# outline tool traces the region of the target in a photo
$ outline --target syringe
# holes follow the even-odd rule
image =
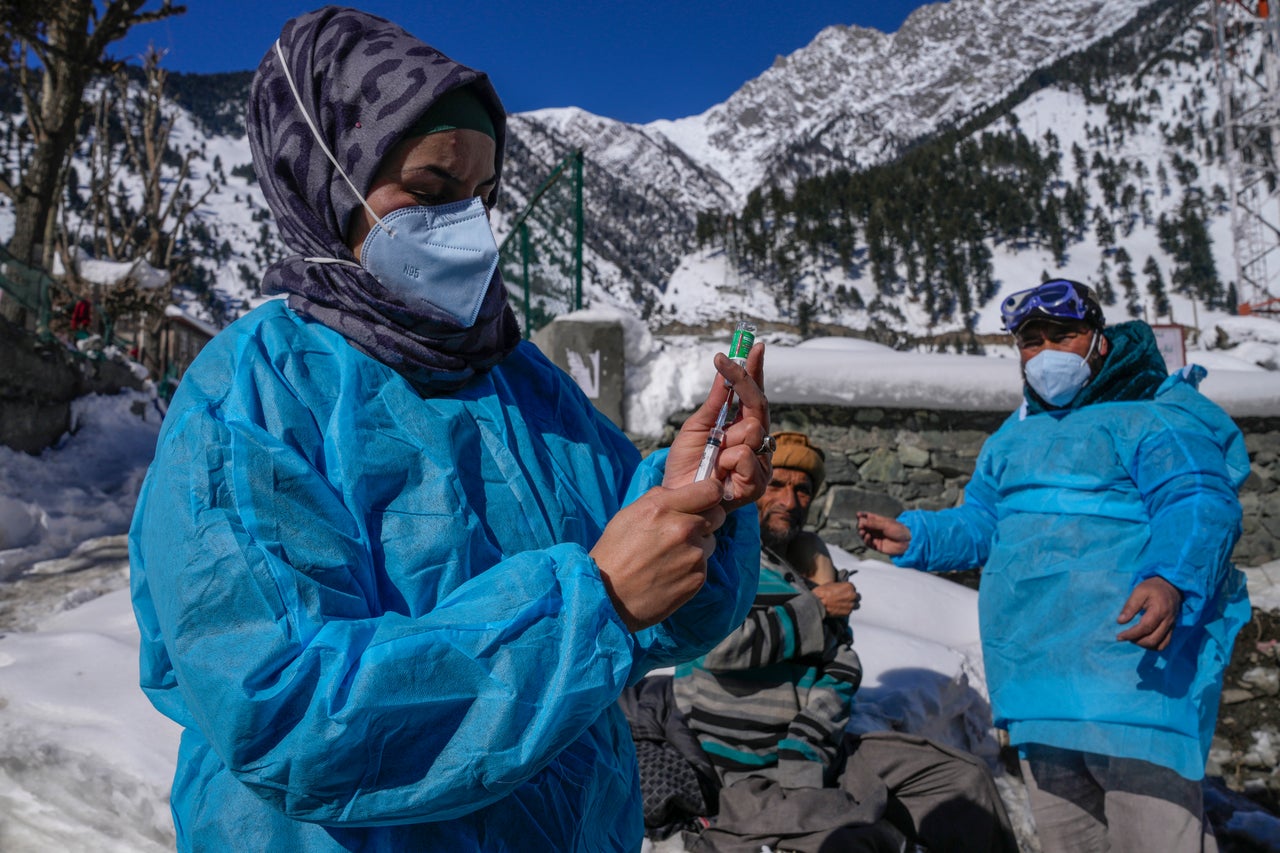
[[[734,405],[734,391],[731,383],[726,379],[725,384],[728,394],[718,414],[715,425],[711,428],[694,481],[700,481],[711,477],[715,471],[725,435],[724,429],[728,422]],[[745,369],[747,357],[754,342],[755,326],[747,321],[739,321],[735,329],[728,356],[733,361]],[[731,497],[726,490],[726,498]]]

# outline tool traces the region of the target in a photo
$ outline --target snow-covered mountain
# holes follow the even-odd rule
[[[515,114],[510,119],[502,202],[494,224],[500,240],[505,236],[511,215],[522,210],[543,180],[566,155],[580,148],[585,153],[584,192],[588,301],[608,301],[619,306],[635,306],[644,313],[656,300],[674,265],[672,261],[689,251],[698,211],[730,208],[734,190],[713,170],[701,164],[664,136],[645,127],[611,120],[572,107]],[[568,211],[552,206],[533,218],[536,231],[545,237],[549,231],[566,235]]]
[[[597,301],[641,305],[654,328],[707,328],[734,312],[797,328],[846,327],[900,343],[922,335],[987,335],[999,333],[998,297],[1053,274],[1089,281],[1114,298],[1107,311],[1112,322],[1135,317],[1204,327],[1238,295],[1213,299],[1187,283],[1186,246],[1167,233],[1193,212],[1203,220],[1212,271],[1225,295],[1235,277],[1218,120],[1218,85],[1209,9],[1204,1],[1025,4],[994,0],[957,0],[920,8],[896,34],[833,26],[701,116],[634,127],[576,110],[539,111],[516,117],[516,135],[537,131],[542,159],[523,162],[517,146],[508,180],[515,197],[528,174],[545,174],[556,155],[580,146],[587,154],[588,246],[607,246],[611,272],[629,283],[621,289],[588,262],[588,292]],[[984,134],[1026,149],[1054,170],[1044,185],[1021,188],[1038,211],[1078,208],[1057,249],[1042,222],[1030,220],[1017,240],[990,230],[978,251],[990,260],[968,271],[970,294],[941,309],[921,294],[944,287],[926,267],[907,288],[871,274],[866,223],[857,223],[849,258],[797,246],[804,224],[794,207],[762,214],[774,242],[763,265],[746,263],[733,242],[713,239],[697,249],[698,218],[742,216],[754,199],[824,194],[815,177],[893,164],[906,152],[928,149],[947,157]],[[1168,308],[1144,274],[1148,259],[1168,290]],[[1256,57],[1261,40],[1245,32],[1238,50]],[[982,163],[977,169],[1015,174],[1018,166]],[[900,248],[897,278],[908,278],[906,253]],[[769,257],[784,249],[793,253],[787,267]],[[973,191],[957,178],[951,196]],[[918,218],[937,218],[939,212],[920,208]]]
[[[1061,0],[1052,4],[983,0],[952,0],[919,7],[894,34],[853,26],[828,26],[808,45],[783,58],[721,103],[696,117],[650,123],[646,128],[664,135],[731,184],[738,207],[752,188],[793,177],[875,164],[898,153],[902,146],[999,100],[1037,69],[1115,32],[1151,0]]]
[[[1118,163],[1141,161],[1153,176],[1162,162],[1172,170],[1172,153],[1199,164],[1197,190],[1205,195],[1227,183],[1209,146],[1186,151],[1170,142],[1185,122],[1212,123],[1218,100],[1207,3],[1073,0],[1048,7],[1002,0],[956,0],[921,7],[893,35],[855,27],[832,27],[749,82],[727,100],[699,116],[634,126],[571,109],[530,112],[515,117],[508,190],[512,199],[527,199],[531,176],[546,175],[557,159],[577,146],[586,151],[588,298],[621,306],[636,305],[655,327],[706,326],[732,310],[796,326],[795,302],[807,302],[811,320],[856,329],[885,326],[906,337],[955,329],[992,331],[991,296],[1033,282],[1045,271],[1087,279],[1118,247],[1096,246],[1095,234],[1078,231],[1071,259],[990,241],[995,292],[980,295],[982,318],[955,316],[942,326],[893,294],[880,294],[894,304],[874,315],[861,307],[875,300],[878,290],[864,266],[808,257],[795,295],[778,304],[776,270],[746,270],[729,245],[696,250],[697,217],[739,215],[752,192],[789,191],[817,176],[890,162],[923,140],[960,126],[968,136],[985,131],[1023,133],[1030,145],[1070,167],[1073,144],[1091,156],[1100,146]],[[1136,231],[1141,244],[1127,250],[1140,264],[1151,254],[1169,279],[1174,260],[1155,243],[1156,220],[1182,203],[1181,195],[1145,186],[1148,213]],[[1225,208],[1210,223],[1219,275],[1225,280],[1233,274]],[[1144,110],[1129,135],[1103,131],[1130,101],[1146,103],[1155,91],[1164,108]],[[1098,182],[1109,175],[1069,175],[1062,173],[1058,183],[1076,178],[1090,215],[1108,203]],[[1081,70],[1083,56],[1102,45],[1106,66]],[[1194,93],[1195,115],[1180,111],[1185,94]],[[537,158],[525,159],[523,142],[536,139]],[[1042,135],[1051,129],[1057,134],[1057,152]],[[1101,132],[1086,138],[1084,120]]]
[[[1124,247],[1138,268],[1150,256],[1169,282],[1177,262],[1158,234],[1161,216],[1174,216],[1189,196],[1204,201],[1217,273],[1224,283],[1234,277],[1218,144],[1212,137],[1218,97],[1206,2],[1191,0],[1063,0],[1050,6],[1004,0],[953,0],[921,7],[893,35],[855,27],[831,27],[700,116],[635,126],[570,108],[512,115],[502,200],[493,222],[500,241],[552,170],[577,148],[585,152],[585,301],[635,311],[657,328],[706,328],[734,312],[768,323],[890,330],[901,340],[925,333],[998,330],[992,307],[1000,294],[1034,283],[1044,274],[1115,277],[1117,248]],[[1049,251],[1043,239],[986,235],[978,254],[991,256],[982,285],[952,313],[921,305],[920,291],[934,287],[927,274],[908,288],[891,286],[871,273],[863,224],[844,222],[856,234],[842,255],[800,248],[784,215],[769,223],[774,239],[791,245],[785,298],[780,297],[777,267],[744,264],[735,245],[700,235],[700,224],[742,216],[754,196],[814,192],[813,178],[885,165],[957,128],[954,148],[981,133],[1005,134],[1057,162],[1058,173],[1037,193],[1062,195],[1069,184],[1084,202],[1087,227],[1074,227],[1066,251]],[[183,295],[190,311],[219,323],[260,300],[255,284],[260,270],[282,251],[252,175],[245,138],[223,130],[227,109],[203,107],[179,118],[176,142],[203,152],[193,165],[196,185],[214,184],[190,238],[205,272]],[[530,218],[534,274],[564,281],[571,266],[569,208],[549,193]],[[1192,296],[1173,297],[1176,320],[1205,311]],[[1147,308],[1148,296],[1140,292],[1115,310],[1117,320]],[[1113,185],[1117,174],[1135,189],[1121,211]],[[1098,217],[1121,229],[1120,246],[1099,236]],[[1080,57],[1101,49],[1107,63],[1082,67]],[[508,282],[516,292],[518,265],[506,264]],[[0,207],[0,240],[12,228]],[[1095,154],[1113,165],[1095,169]]]
[[[862,207],[884,207],[894,213],[877,228],[896,232],[890,239],[877,238],[865,213],[840,209],[862,199],[845,197],[833,204],[825,196],[857,181],[797,179],[793,194],[755,191],[757,230],[742,240],[762,242],[753,265],[726,243],[686,255],[667,284],[656,315],[698,325],[723,315],[725,283],[736,282],[743,312],[801,326],[828,324],[875,332],[899,342],[923,335],[991,335],[1001,330],[997,307],[1002,296],[1054,274],[1088,281],[1108,295],[1108,318],[1115,321],[1137,317],[1204,328],[1233,301],[1257,296],[1234,291],[1228,176],[1222,167],[1218,83],[1208,3],[1174,1],[1146,6],[1107,37],[1030,73],[1014,89],[980,109],[971,105],[963,122],[943,122],[898,157],[862,174],[880,173],[865,185],[881,195]],[[1244,25],[1234,49],[1240,64],[1251,68],[1259,63],[1260,33]],[[1003,210],[963,213],[992,206],[985,194],[994,185],[1027,209],[1000,226]],[[825,248],[808,232],[831,225],[854,244],[843,253]],[[1188,257],[1196,240],[1201,256],[1199,271],[1191,271]],[[958,258],[963,267],[957,283],[949,266]],[[945,178],[920,176],[940,164]]]
[[[595,271],[596,299],[653,302],[693,246],[696,213],[732,213],[740,210],[749,192],[764,185],[790,185],[798,178],[876,164],[896,155],[907,144],[993,105],[1040,68],[1115,32],[1151,3],[1147,0],[1070,0],[1046,9],[1043,5],[996,0],[953,0],[920,7],[893,35],[858,27],[832,26],[820,32],[811,44],[779,60],[721,104],[697,116],[636,126],[573,109],[535,111],[515,116],[506,182],[513,198],[524,199],[561,156],[580,147],[587,157],[588,244],[631,279],[623,288],[604,271]],[[522,142],[542,153],[538,158],[523,160]]]

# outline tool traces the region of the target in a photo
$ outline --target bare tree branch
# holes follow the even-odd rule
[[[30,146],[14,186],[16,225],[10,248],[21,260],[39,262],[52,255],[58,210],[64,192],[59,179],[77,143],[77,128],[84,111],[84,92],[96,74],[120,64],[105,55],[106,47],[124,37],[134,25],[157,21],[185,12],[186,7],[164,0],[156,10],[144,10],[148,0],[42,0],[41,2],[0,3],[0,63],[6,64],[18,82],[30,136]],[[34,56],[36,68],[27,60]]]

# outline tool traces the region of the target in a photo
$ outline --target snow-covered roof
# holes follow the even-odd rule
[[[92,258],[82,250],[77,250],[77,257],[75,262],[76,274],[85,281],[105,287],[112,287],[124,284],[132,284],[144,290],[153,290],[165,286],[169,280],[169,272],[152,267],[146,260],[140,258],[127,261],[112,261]],[[56,257],[53,271],[55,275],[65,275],[66,270],[60,259]]]
[[[180,320],[198,329],[206,334],[211,338],[218,334],[219,330],[218,328],[189,314],[180,307],[176,305],[170,305],[165,307],[164,314],[165,317]]]

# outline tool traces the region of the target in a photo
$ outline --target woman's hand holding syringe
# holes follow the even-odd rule
[[[656,624],[697,593],[706,579],[707,562],[715,547],[715,533],[724,522],[728,512],[753,502],[762,494],[772,474],[771,455],[765,445],[770,430],[768,403],[763,392],[763,344],[752,347],[744,368],[721,353],[714,358],[718,375],[704,403],[685,423],[668,453],[663,485],[654,488],[614,516],[591,551],[611,600],[627,627],[633,631]],[[706,480],[694,480],[712,433],[722,436]],[[732,417],[734,396],[738,403],[738,416]]]
[[[762,494],[771,474],[771,455],[765,447],[770,425],[768,403],[763,391],[763,344],[754,344],[747,353],[731,350],[734,359],[718,353],[714,360],[719,375],[702,406],[687,420],[672,445],[667,461],[664,485],[674,487],[703,479],[716,479],[724,484],[724,502],[728,510],[752,503]]]

